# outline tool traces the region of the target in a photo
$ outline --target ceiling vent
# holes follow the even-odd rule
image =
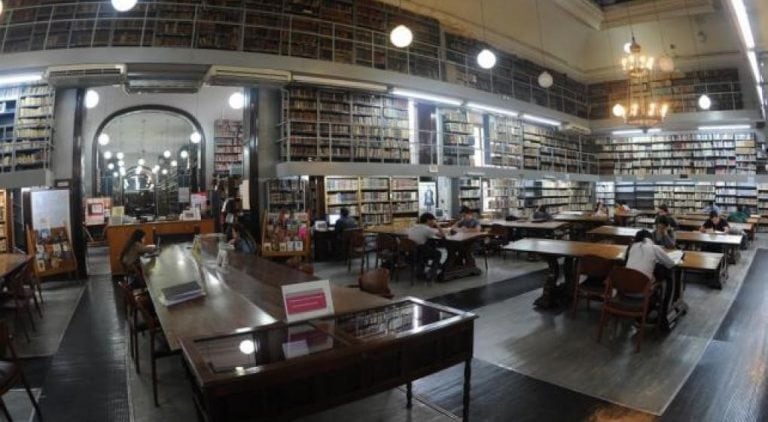
[[[52,66],[47,69],[45,77],[50,85],[57,88],[89,87],[100,86],[114,85],[122,83],[124,79],[126,71],[125,65],[119,64],[86,64],[84,65],[58,66]]]
[[[266,69],[242,67],[222,66],[215,65],[211,67],[206,75],[205,80],[209,85],[230,86],[254,86],[260,84],[284,84],[290,82],[291,78],[291,72],[272,69]]]
[[[130,79],[125,84],[126,92],[132,94],[147,93],[158,94],[156,93],[186,94],[197,93],[200,87],[200,80],[179,80],[157,79],[142,79]]]

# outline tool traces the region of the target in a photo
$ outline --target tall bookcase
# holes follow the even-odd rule
[[[443,139],[443,164],[448,165],[455,165],[470,166],[481,165],[475,158],[478,140],[477,133],[482,126],[482,116],[459,108],[440,108],[439,112],[441,119]]]
[[[523,154],[522,129],[518,120],[508,117],[488,115],[488,150],[486,153],[486,165],[498,166],[508,168],[519,169],[523,167]]]
[[[606,207],[610,207],[615,205],[615,182],[602,181],[600,182],[596,182],[595,188],[596,192],[596,201],[602,202]]]
[[[404,163],[410,163],[410,123],[407,99],[379,94],[304,86],[293,86],[283,91],[283,116],[281,124],[281,159],[295,161],[350,161]]]
[[[550,215],[565,210],[588,210],[592,209],[594,194],[593,186],[592,182],[582,182],[555,180],[547,180],[524,180],[522,185],[524,201],[524,207],[534,209],[542,205],[546,206]]]
[[[364,225],[372,225],[389,224],[392,220],[390,193],[390,181],[389,177],[364,177],[360,179],[360,205],[361,223]]]
[[[391,201],[392,219],[393,223],[408,221],[414,221],[418,217],[419,209],[419,198],[418,194],[419,184],[419,177],[396,177],[392,176],[390,185],[391,189],[390,195]]]
[[[715,182],[715,202],[720,208],[722,212],[735,212],[738,206],[746,206],[751,210],[758,209],[758,192],[755,184],[720,182]]]
[[[700,211],[707,205],[707,202],[715,200],[715,188],[711,183],[703,182],[699,183],[693,182],[657,182],[655,186],[654,207],[657,207],[663,204],[667,206],[671,214],[681,214]]]
[[[8,253],[13,250],[14,245],[12,239],[13,228],[12,207],[10,196],[10,192],[4,190],[0,190],[0,253]]]
[[[524,169],[563,172],[581,172],[585,170],[580,160],[581,140],[578,135],[572,135],[552,129],[523,123],[523,137]]]
[[[234,167],[242,169],[243,163],[243,128],[242,121],[237,120],[219,119],[214,122],[214,175],[218,175],[229,176]]]
[[[268,212],[277,212],[283,209],[298,211],[303,211],[307,210],[307,181],[300,177],[292,177],[290,178],[271,179],[266,181],[267,193],[267,208]]]
[[[418,196],[418,178],[403,176],[379,176],[365,177],[343,176],[327,176],[325,180],[325,192],[326,214],[339,214],[342,207],[348,208],[352,216],[356,217],[363,226],[377,225],[395,223],[414,223],[417,217],[419,209]]]
[[[350,212],[350,216],[360,218],[359,198],[360,190],[360,182],[358,177],[346,176],[329,176],[325,178],[325,194],[326,214],[340,214],[341,208],[346,207]]]
[[[473,210],[482,210],[483,203],[482,198],[482,180],[478,177],[468,177],[458,179],[458,194],[459,206],[465,206]]]
[[[487,179],[483,181],[485,193],[483,200],[484,204],[483,211],[495,214],[500,217],[505,217],[523,206],[523,201],[520,200],[519,183],[518,179],[506,178],[501,179]]]

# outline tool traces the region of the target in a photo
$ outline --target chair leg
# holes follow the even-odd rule
[[[42,420],[43,418],[42,413],[40,409],[37,401],[34,396],[28,383],[22,371],[21,375],[21,379],[25,389],[32,403],[36,413],[37,419]]]
[[[0,396],[0,410],[4,416],[7,420],[7,421],[12,422],[13,420],[4,402]]]
[[[639,353],[645,330],[646,315],[645,311],[643,315],[641,318],[641,320],[638,335],[636,342],[636,347],[634,351]]]
[[[574,316],[577,309],[580,298],[580,296],[578,293],[578,285],[575,289],[573,299],[573,304],[571,309],[571,313],[573,317]]]
[[[26,339],[28,343],[31,342],[30,336],[25,324],[23,322],[21,318],[20,311],[18,307],[16,307],[15,310],[14,324],[16,329],[19,325],[22,329],[24,333]]]
[[[40,305],[39,305],[36,294],[35,295],[34,287],[32,287],[32,297],[34,304],[35,307],[41,319],[43,318],[43,316]]]
[[[601,316],[601,318],[598,332],[597,341],[600,342],[601,340],[605,325],[607,321],[608,313],[604,310],[603,309]]]
[[[154,402],[155,406],[159,406],[158,395],[157,381],[156,368],[156,361],[154,353],[154,339],[155,341],[154,333],[150,333],[150,347],[151,369],[151,375],[152,381]]]
[[[133,353],[135,357],[134,361],[135,363],[135,369],[137,374],[140,374],[140,357],[138,339],[138,330],[134,328],[132,331],[133,338],[131,342],[133,349]],[[138,321],[138,312],[135,310],[133,310],[133,327],[137,327]]]

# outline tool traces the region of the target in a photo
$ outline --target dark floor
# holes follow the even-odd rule
[[[53,358],[26,360],[25,367],[32,384],[43,388],[42,410],[47,421],[130,421],[126,373],[126,344],[120,313],[116,305],[114,286],[108,276],[92,277],[57,353]],[[768,291],[764,275],[768,270],[768,250],[761,249],[757,253],[740,292],[720,329],[693,373],[662,418],[671,421],[741,421],[768,420],[768,317]],[[653,416],[640,413],[522,375],[475,358],[473,366],[471,419],[477,421],[513,421],[654,420]],[[497,285],[434,298],[459,308],[470,309],[525,293],[541,284],[541,273],[533,273],[528,277],[509,280]],[[461,415],[461,367],[455,367],[418,381],[414,391],[425,399],[455,414]]]

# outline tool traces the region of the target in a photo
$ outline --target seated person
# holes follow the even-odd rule
[[[627,205],[625,201],[617,201],[614,211],[614,217],[615,223],[619,226],[626,226],[628,222],[629,216],[631,209]]]
[[[674,249],[676,246],[675,234],[671,227],[669,219],[671,218],[664,215],[661,215],[656,217],[655,230],[653,233],[653,242],[658,245],[666,249]]]
[[[728,215],[727,221],[731,222],[742,223],[747,223],[749,218],[750,218],[750,214],[746,212],[745,206],[739,205],[737,207],[737,211]]]
[[[720,208],[716,206],[714,201],[708,201],[706,206],[703,211],[707,214],[712,214],[710,213],[715,212],[719,215],[721,212]]]
[[[232,237],[228,243],[234,246],[236,251],[246,254],[254,254],[256,251],[256,244],[252,237],[242,225],[238,223],[232,223],[231,230]]]
[[[344,230],[357,228],[358,226],[357,222],[354,218],[350,216],[350,212],[348,208],[344,207],[340,209],[340,218],[336,221],[334,229],[339,236]]]
[[[667,222],[670,230],[677,230],[678,226],[676,221],[670,214],[667,205],[663,204],[658,207],[657,206],[656,225],[662,217],[666,217]]]
[[[466,206],[462,206],[460,210],[460,216],[459,220],[455,223],[452,229],[459,231],[466,232],[481,232],[481,225],[479,221],[474,217],[474,213]]]
[[[124,268],[130,287],[134,289],[142,288],[146,286],[140,260],[141,256],[155,251],[156,245],[144,245],[144,240],[146,235],[144,231],[136,228],[126,243],[120,255],[120,261]]]
[[[552,219],[552,217],[547,211],[547,209],[545,205],[540,205],[536,210],[533,215],[533,220],[548,221]]]
[[[638,232],[635,236],[634,241],[627,250],[626,267],[632,269],[636,270],[644,274],[653,282],[664,283],[672,279],[672,273],[675,263],[660,246],[654,244],[652,240],[653,235],[647,230],[643,229]],[[653,313],[648,316],[653,319]],[[666,291],[662,287],[661,292]]]
[[[436,238],[445,238],[444,234],[438,226],[435,218],[433,214],[427,212],[421,215],[417,224],[408,229],[408,238],[417,244],[417,266],[416,270],[417,276],[425,276],[428,280],[433,281],[436,276],[441,263],[441,253],[430,240]],[[425,267],[429,267],[429,271],[425,273]]]
[[[709,217],[703,224],[700,228],[701,233],[711,233],[716,232],[725,233],[729,231],[730,227],[727,221],[720,217],[719,213],[713,210],[709,212]]]
[[[608,209],[607,209],[602,201],[598,201],[595,208],[593,212],[593,215],[598,216],[608,216]]]

